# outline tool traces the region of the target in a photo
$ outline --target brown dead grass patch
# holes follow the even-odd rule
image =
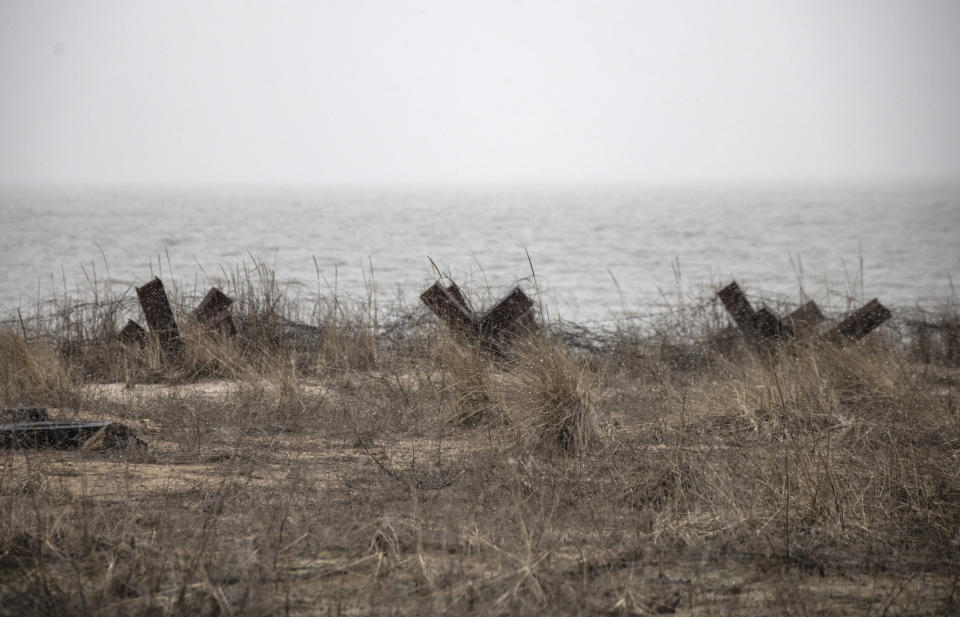
[[[515,614],[956,614],[960,608],[960,372],[945,356],[920,355],[893,329],[846,348],[801,344],[758,355],[705,325],[697,338],[620,332],[584,345],[549,330],[516,346],[513,357],[497,359],[415,321],[404,332],[372,336],[372,312],[352,317],[338,306],[320,325],[291,329],[269,309],[278,300],[250,304],[245,338],[196,352],[193,372],[161,364],[151,353],[112,356],[75,332],[69,353],[38,335],[5,329],[0,337],[3,404],[45,404],[56,417],[116,420],[131,426],[148,445],[148,450],[0,452],[0,615]]]

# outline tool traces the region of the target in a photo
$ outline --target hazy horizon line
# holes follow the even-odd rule
[[[273,180],[239,181],[210,180],[206,181],[99,180],[19,181],[0,180],[0,191],[7,192],[27,191],[99,191],[103,190],[140,191],[319,191],[342,192],[387,191],[482,191],[625,190],[706,190],[836,188],[945,188],[960,187],[960,173],[954,174],[830,176],[790,176],[779,178],[677,178],[650,180],[624,179],[544,181],[532,180],[406,180],[402,181],[380,180],[371,181]]]

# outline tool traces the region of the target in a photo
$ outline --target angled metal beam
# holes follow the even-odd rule
[[[879,299],[875,298],[848,316],[832,330],[832,337],[837,340],[855,341],[861,339],[890,318],[893,314],[877,300]]]
[[[503,298],[489,311],[483,317],[480,321],[479,330],[483,337],[499,336],[503,333],[512,329],[530,310],[533,306],[533,302],[519,287],[515,287],[512,291]]]
[[[826,319],[820,310],[817,304],[812,300],[809,301],[788,315],[785,320],[788,325],[798,334],[806,333],[811,331],[818,325]]]
[[[793,329],[765,306],[755,311],[737,283],[733,281],[718,292],[718,296],[742,333],[754,344],[758,344],[764,340],[784,340],[790,338],[794,335]]]
[[[159,278],[155,278],[142,287],[137,287],[136,292],[150,330],[157,335],[161,347],[169,359],[181,359],[184,351],[183,345],[173,313],[162,282]]]
[[[475,329],[476,317],[461,301],[463,295],[455,285],[451,285],[452,290],[442,286],[437,282],[419,296],[421,301],[427,306],[439,317],[451,327],[457,330],[471,332]]]
[[[754,328],[754,316],[755,312],[735,280],[728,285],[720,290],[717,294],[734,321],[743,333],[751,337],[755,337]]]
[[[471,314],[474,314],[470,306],[460,288],[455,283],[451,283],[446,289],[447,293]]]
[[[509,335],[524,327],[530,326],[533,322],[531,310],[533,303],[520,288],[516,287],[480,318],[470,309],[461,290],[454,283],[445,288],[438,282],[421,294],[420,299],[426,305],[455,331],[473,336],[478,337],[488,349],[501,354],[506,353],[506,345]]]
[[[197,321],[211,329],[219,329],[223,332],[232,336],[238,333],[232,317],[231,307],[233,300],[224,294],[216,287],[212,287],[201,302],[194,314]]]
[[[147,339],[147,334],[146,330],[133,320],[129,320],[124,327],[119,333],[118,337],[121,342],[126,345],[136,346],[142,349],[146,347]]]
[[[785,340],[793,337],[794,333],[791,327],[783,322],[779,317],[765,306],[754,313],[753,320],[753,330],[755,335],[766,339]]]

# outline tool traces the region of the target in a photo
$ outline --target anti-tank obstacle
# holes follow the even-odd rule
[[[136,289],[138,299],[150,331],[157,339],[166,358],[170,361],[181,361],[184,356],[184,343],[162,282],[156,277],[145,285]],[[233,320],[231,308],[233,300],[216,287],[212,287],[193,313],[193,318],[209,331],[217,331],[230,336],[237,335],[237,329]],[[118,337],[122,344],[143,349],[147,342],[147,332],[136,321],[128,320]]]
[[[812,299],[782,319],[765,306],[755,311],[738,284],[734,281],[718,291],[717,295],[740,330],[751,344],[758,346],[803,337],[818,336],[835,343],[853,342],[863,338],[891,317],[892,313],[875,298],[828,330],[824,331],[819,327],[826,319],[816,303]]]
[[[472,310],[458,286],[454,282],[445,287],[438,281],[420,295],[422,302],[429,308],[455,332],[459,335],[479,340],[484,346],[498,354],[506,353],[510,338],[520,330],[532,328],[535,324],[532,312],[533,301],[517,286],[485,313],[481,315]]]

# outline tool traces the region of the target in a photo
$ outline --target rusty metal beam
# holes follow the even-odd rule
[[[519,287],[515,287],[511,292],[497,303],[491,310],[487,312],[481,320],[479,326],[480,334],[486,337],[500,336],[503,331],[511,330],[530,310],[533,306],[533,302]]]
[[[438,282],[421,294],[421,300],[436,314],[452,328],[457,331],[478,337],[488,349],[498,353],[505,353],[507,338],[519,329],[532,326],[534,322],[531,311],[533,303],[518,286],[503,298],[489,311],[480,318],[470,309],[461,290],[454,283],[444,289]]]
[[[154,279],[142,287],[137,287],[136,291],[148,325],[151,331],[156,334],[161,346],[168,358],[174,359],[183,357],[184,348],[171,307],[162,283],[158,277]]]
[[[473,314],[471,308],[460,288],[454,283],[452,283],[445,288],[448,294],[470,313]]]
[[[754,344],[758,344],[763,340],[784,340],[792,337],[794,332],[791,326],[785,323],[772,311],[765,306],[755,311],[752,307],[737,283],[733,281],[718,292],[718,296],[742,333]]]
[[[227,334],[233,336],[237,331],[232,316],[231,307],[233,300],[224,294],[216,287],[212,287],[208,292],[195,311],[194,315],[198,322],[206,326],[210,329],[218,329]]]
[[[753,344],[759,344],[763,339],[772,340],[783,340],[817,331],[828,339],[836,342],[855,341],[866,335],[888,319],[892,314],[875,298],[860,309],[854,312],[824,335],[823,329],[818,327],[826,318],[812,299],[791,313],[783,320],[765,306],[755,312],[737,283],[734,281],[716,293],[741,331]]]
[[[773,312],[764,306],[753,314],[753,331],[755,335],[767,339],[785,340],[792,337],[794,333],[791,327],[786,324]]]
[[[832,338],[839,340],[857,341],[868,334],[891,317],[892,313],[877,300],[879,299],[875,298],[847,317],[832,330]]]
[[[795,333],[801,334],[810,331],[826,319],[820,310],[817,304],[812,300],[809,301],[788,315],[785,320],[788,325],[791,326]]]
[[[726,309],[742,332],[751,337],[755,336],[754,329],[754,318],[755,312],[744,294],[737,283],[735,280],[718,292],[718,296],[724,305]]]
[[[438,281],[419,296],[421,301],[452,328],[465,332],[473,331],[477,320],[475,316],[458,298],[463,298],[462,294],[455,285],[451,285],[452,289],[442,287]]]
[[[132,320],[128,320],[127,324],[124,327],[119,333],[118,337],[121,342],[126,345],[135,345],[141,349],[145,347],[147,342],[147,333],[139,324]]]

